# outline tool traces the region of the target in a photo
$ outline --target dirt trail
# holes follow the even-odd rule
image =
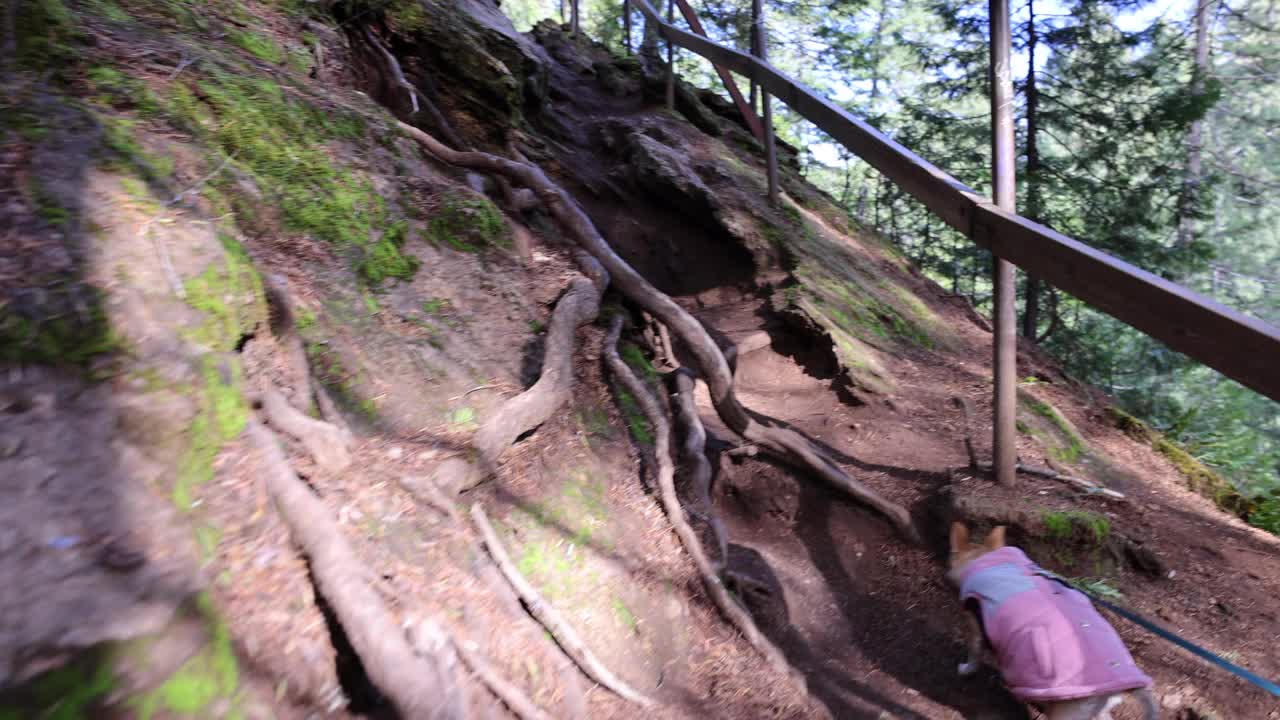
[[[846,471],[886,497],[909,508],[932,545],[928,548],[908,548],[879,517],[808,478],[798,478],[788,469],[757,458],[730,461],[719,454],[736,442],[716,416],[702,388],[700,403],[713,467],[723,468],[716,481],[716,502],[730,530],[730,567],[765,585],[746,597],[760,624],[808,678],[812,691],[836,718],[1026,718],[990,669],[971,679],[957,678],[956,664],[963,659],[959,609],[942,576],[944,543],[938,490],[948,484],[951,469],[965,466],[959,413],[948,402],[955,396],[969,397],[985,418],[990,335],[935,284],[903,272],[903,279],[953,330],[959,346],[943,351],[921,350],[894,358],[898,392],[863,406],[847,405],[833,388],[834,366],[775,316],[762,289],[779,278],[756,276],[746,252],[714,227],[614,183],[618,169],[602,162],[591,128],[611,119],[627,121],[652,110],[601,91],[593,76],[560,65],[552,68],[553,112],[569,132],[557,154],[564,178],[614,247],[659,287],[673,294],[724,343],[744,346],[737,368],[738,392],[746,405],[786,422],[830,446]],[[1047,389],[1093,446],[1100,448],[1128,472],[1112,480],[1135,501],[1115,522],[1138,525],[1157,540],[1166,565],[1195,579],[1153,581],[1126,573],[1122,589],[1129,605],[1265,674],[1276,674],[1280,666],[1270,647],[1280,629],[1266,596],[1280,587],[1280,556],[1275,540],[1225,517],[1186,490],[1168,466],[1109,427],[1089,391],[1062,383]],[[1138,661],[1155,679],[1169,717],[1200,702],[1232,718],[1278,717],[1267,696],[1116,620]],[[1053,373],[1055,369],[1032,348],[1024,348],[1023,375]],[[1063,495],[1063,485],[1026,479],[1026,494]],[[1035,459],[1036,448],[1023,438],[1023,458]],[[1203,539],[1209,527],[1219,535],[1213,548]]]

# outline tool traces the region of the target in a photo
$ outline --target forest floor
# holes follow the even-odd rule
[[[719,617],[654,497],[651,446],[601,368],[601,326],[579,328],[573,400],[505,455],[497,477],[457,499],[488,508],[519,567],[622,678],[663,702],[658,710],[639,710],[586,679],[532,620],[464,524],[417,500],[414,486],[461,452],[485,416],[536,379],[548,311],[576,271],[554,227],[533,212],[506,218],[532,242],[527,255],[423,241],[424,218],[408,215],[404,250],[421,264],[414,278],[365,291],[341,253],[261,212],[257,227],[227,229],[244,247],[234,253],[209,205],[178,206],[175,190],[199,189],[212,177],[189,130],[98,104],[93,111],[136,134],[146,152],[175,157],[169,188],[142,186],[113,165],[76,166],[63,191],[48,176],[85,159],[99,129],[62,118],[53,133],[0,127],[0,192],[11,198],[0,235],[12,257],[43,257],[73,240],[87,247],[86,276],[113,298],[107,309],[131,349],[98,382],[6,367],[0,374],[0,527],[0,570],[35,581],[0,589],[0,621],[77,646],[89,625],[74,609],[99,598],[95,642],[161,623],[201,587],[195,628],[171,645],[186,684],[110,714],[88,698],[0,693],[0,718],[39,699],[56,717],[229,716],[252,718],[383,717],[389,714],[264,491],[264,460],[237,431],[252,404],[192,390],[205,385],[248,395],[297,383],[263,312],[193,362],[185,342],[204,319],[176,288],[249,261],[258,273],[283,275],[309,322],[303,335],[317,376],[332,371],[356,436],[349,467],[335,472],[289,441],[290,464],[322,500],[397,620],[432,616],[475,647],[553,716],[568,718],[1026,718],[992,670],[961,679],[955,669],[964,659],[961,610],[944,578],[947,526],[963,502],[1022,511],[1010,536],[1055,570],[1121,593],[1123,604],[1261,675],[1280,677],[1280,541],[1215,508],[1164,456],[1117,428],[1105,396],[1072,380],[1032,345],[1020,348],[1021,392],[1048,412],[1021,411],[1020,457],[1059,466],[1125,494],[1124,503],[1081,493],[1061,482],[1024,476],[1010,492],[969,470],[960,397],[973,405],[978,456],[990,457],[982,418],[990,417],[990,332],[967,304],[923,277],[871,235],[811,209],[819,196],[790,169],[784,187],[811,201],[784,200],[813,248],[910,295],[937,340],[886,344],[872,352],[886,380],[881,390],[852,389],[831,335],[799,322],[779,300],[808,282],[800,249],[771,262],[727,232],[724,221],[633,181],[608,140],[640,128],[719,182],[715,189],[758,217],[776,216],[754,184],[724,178],[761,175],[759,152],[738,152],[647,100],[638,87],[606,83],[607,52],[543,31],[550,86],[539,125],[546,171],[574,195],[619,254],[702,321],[719,343],[739,346],[735,376],[743,403],[818,440],[849,475],[909,510],[927,543],[909,545],[883,518],[819,482],[760,456],[742,454],[698,385],[717,510],[729,530],[728,568],[753,581],[742,593],[757,622],[807,680],[812,697],[800,697]],[[329,115],[358,111],[373,134],[328,143],[324,152],[373,181],[390,205],[436,212],[453,197],[481,198],[465,174],[432,161],[385,123],[386,80],[373,81],[351,39],[311,24],[325,55],[316,73],[253,59],[200,24],[183,31],[237,59],[236,71],[291,88],[288,102],[311,103]],[[1155,687],[1166,718],[1280,719],[1275,699],[1116,618],[1114,622]],[[141,20],[88,18],[95,64],[123,68],[162,97],[192,79],[202,67],[169,67],[198,52],[147,21],[152,4],[124,2]],[[165,469],[183,454],[181,432],[199,421],[222,428],[201,451],[208,477],[180,489]],[[1049,517],[1088,521],[1143,551],[1146,573],[1098,539],[1043,536]],[[303,26],[267,4],[245,2],[277,47],[301,51]],[[24,199],[29,177],[75,210],[76,222],[55,229]],[[478,683],[470,682],[477,717],[508,717]],[[254,206],[263,196],[248,177],[218,186]],[[0,276],[0,291],[25,277],[16,271]],[[203,713],[182,711],[192,691]],[[155,50],[138,61],[139,37]]]

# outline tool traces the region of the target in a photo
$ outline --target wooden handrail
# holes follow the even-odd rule
[[[656,22],[662,37],[725,68],[752,79],[918,200],[947,224],[994,253],[1114,317],[1264,395],[1280,402],[1280,329],[1217,302],[1011,212],[1002,211],[987,198],[768,63],[664,22],[647,0],[631,0],[650,22]]]

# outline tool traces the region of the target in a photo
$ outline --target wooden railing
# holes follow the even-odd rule
[[[1280,402],[1280,330],[1023,217],[997,208],[991,201],[864,122],[761,59],[721,45],[667,23],[646,0],[630,1],[650,21],[658,24],[660,35],[671,43],[752,80],[861,158],[919,201],[948,225],[965,234],[975,243],[1116,318],[1266,396]]]

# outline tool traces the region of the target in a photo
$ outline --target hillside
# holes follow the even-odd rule
[[[1005,523],[1039,561],[1122,597],[1125,604],[1268,678],[1280,675],[1274,596],[1280,591],[1280,541],[1234,516],[1248,500],[1028,344],[1020,356],[1020,457],[1123,493],[1123,502],[1029,475],[1010,494],[971,469],[964,442],[970,424],[979,458],[989,458],[990,328],[962,297],[950,296],[799,176],[792,149],[783,153],[783,201],[765,201],[762,151],[730,106],[710,92],[679,86],[676,112],[664,110],[661,74],[546,22],[521,36],[489,0],[290,1],[39,0],[25,5],[7,39],[0,132],[0,472],[0,717],[429,717],[426,706],[508,717],[475,666],[478,657],[553,717],[997,718],[1023,716],[992,671],[964,680],[961,612],[942,576],[949,519]],[[1264,718],[1277,708],[1252,687],[1117,620],[1170,717]],[[645,709],[596,684],[565,655],[516,596],[470,517],[486,511],[515,567],[573,626],[604,665],[657,704]],[[676,447],[674,486],[710,563],[808,690],[805,694],[720,614],[661,502],[667,439]],[[431,140],[516,161],[540,187],[511,181],[510,166],[458,167]],[[663,422],[654,425],[641,394],[652,394]]]

